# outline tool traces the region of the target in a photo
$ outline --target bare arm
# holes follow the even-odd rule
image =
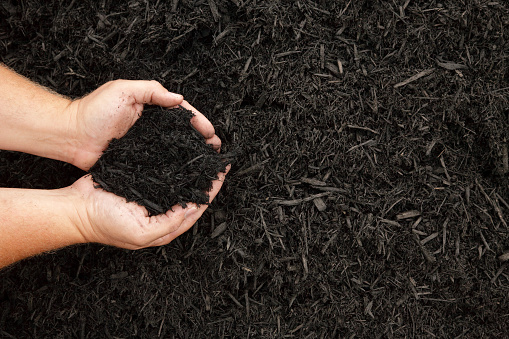
[[[36,190],[0,188],[0,268],[27,257],[50,250],[74,244],[86,242],[76,226],[80,222],[79,217],[74,207],[78,195],[74,194],[70,188],[55,190]]]
[[[19,151],[68,162],[86,171],[96,162],[112,138],[121,138],[141,115],[145,103],[169,107],[181,104],[195,113],[191,123],[218,152],[222,144],[209,120],[185,101],[182,96],[169,92],[157,81],[132,81],[120,80],[109,82],[83,98],[72,101],[35,84],[0,64],[0,149]],[[0,268],[27,257],[50,250],[85,242],[96,242],[131,249],[167,244],[190,228],[201,216],[208,206],[189,204],[187,209],[176,206],[165,214],[150,216],[145,208],[100,189],[95,189],[90,176],[85,176],[69,187],[56,190],[32,190],[0,188]],[[219,173],[208,196],[210,203],[220,190],[226,173]]]
[[[95,189],[90,176],[85,176],[71,186],[55,190],[39,190],[0,188],[0,269],[22,259],[52,250],[75,244],[94,242],[130,249],[136,249],[167,244],[191,228],[209,206],[191,204],[185,209],[180,206],[174,206],[172,211],[156,216],[149,216],[146,209],[134,203],[126,203],[125,199],[99,189]],[[219,192],[226,174],[219,172],[219,179],[214,181],[209,196],[210,203]]]
[[[71,162],[70,155],[73,151],[69,131],[69,118],[65,116],[66,110],[72,101],[64,97],[55,94],[19,75],[0,64],[0,149],[18,151],[37,155],[67,162]]]

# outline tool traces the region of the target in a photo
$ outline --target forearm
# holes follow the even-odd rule
[[[55,190],[35,190],[0,188],[0,268],[4,267],[19,260],[44,252],[79,243],[86,242],[76,226],[80,219],[74,203],[78,196],[72,192],[72,188],[67,188]]]
[[[69,125],[71,122],[70,117],[66,117],[66,109],[72,102],[68,99],[53,93],[8,69],[0,63],[0,149],[24,152],[67,162],[72,158],[73,145],[68,144],[71,139],[67,135],[71,129]]]

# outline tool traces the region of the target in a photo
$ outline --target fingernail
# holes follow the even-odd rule
[[[198,209],[195,207],[190,207],[187,212],[186,210],[185,216],[185,219],[188,220],[194,218],[198,212]]]

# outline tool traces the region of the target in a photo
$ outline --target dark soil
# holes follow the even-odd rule
[[[179,92],[212,121],[227,153],[234,144],[242,149],[218,197],[193,229],[165,247],[131,251],[96,245],[77,246],[26,260],[0,272],[0,337],[284,338],[375,337],[507,337],[509,332],[509,273],[507,265],[509,209],[508,156],[509,124],[509,9],[505,1],[402,1],[242,0],[103,1],[41,2],[31,1],[4,1],[0,7],[0,60],[24,75],[63,94],[78,98],[111,79],[156,79],[173,92]],[[61,163],[14,153],[0,153],[0,184],[13,187],[55,188],[70,184],[84,173]]]
[[[100,187],[119,196],[126,198],[128,202],[133,201],[147,208],[150,216],[164,213],[179,204],[186,208],[186,203],[207,204],[209,200],[207,193],[212,187],[212,180],[217,179],[217,172],[225,172],[225,163],[219,155],[211,146],[206,144],[203,136],[191,126],[190,121],[194,113],[182,107],[167,110],[160,107],[145,108],[142,115],[124,137],[112,140],[102,156],[90,170],[94,181]]]

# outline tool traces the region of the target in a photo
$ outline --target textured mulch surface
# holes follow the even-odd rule
[[[16,2],[7,0],[0,4],[0,61],[33,80],[71,97],[83,96],[110,79],[156,79],[171,91],[180,93],[212,121],[227,153],[238,147],[235,163],[219,196],[193,229],[167,246],[136,251],[93,245],[76,246],[26,260],[0,272],[0,337],[155,338],[249,337],[253,338],[404,337],[505,337],[509,331],[509,271],[503,254],[509,251],[509,177],[508,154],[509,130],[509,6],[503,1],[310,1],[216,0],[128,1]],[[2,152],[0,156],[0,186],[35,188],[54,188],[68,185],[84,174],[68,165],[21,154]]]
[[[225,171],[226,164],[211,146],[206,144],[204,137],[191,126],[190,119],[194,116],[193,112],[183,108],[165,109],[158,107],[150,108],[146,107],[142,115],[124,137],[113,140],[100,158],[90,170],[93,179],[97,186],[124,198],[128,201],[133,201],[147,208],[150,216],[165,213],[178,203],[185,207],[188,202],[199,204],[206,204],[210,201],[207,193],[212,187],[212,181],[218,178],[216,173]]]

